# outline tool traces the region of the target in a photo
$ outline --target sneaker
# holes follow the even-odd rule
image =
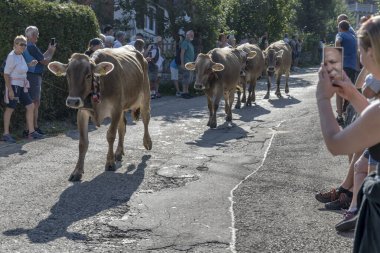
[[[181,97],[182,93],[180,92],[176,92],[176,96],[179,97]]]
[[[188,93],[182,93],[181,97],[185,99],[189,99],[193,97]]]
[[[156,94],[151,94],[151,99],[155,99],[156,98]]]
[[[343,127],[344,125],[344,120],[342,115],[338,115],[336,118],[337,121],[339,125]]]
[[[41,135],[45,135],[45,132],[44,132],[38,127],[34,130]]]
[[[349,194],[349,193],[341,193],[338,199],[334,201],[326,203],[325,206],[326,209],[331,210],[335,210],[348,209],[352,200],[352,192],[350,197]]]
[[[358,212],[356,211],[354,212],[350,211],[346,211],[343,216],[343,220],[338,223],[335,225],[335,229],[339,232],[346,232],[355,229],[357,220],[358,218]]]
[[[22,134],[23,139],[24,138],[27,138],[29,134],[29,131],[28,130],[24,130]]]
[[[2,136],[2,141],[10,143],[16,143],[16,141],[10,134],[6,134]]]
[[[315,197],[318,201],[322,203],[326,203],[334,201],[338,199],[341,192],[340,193],[339,188],[336,189],[334,188],[327,192],[321,192],[315,195]]]
[[[28,134],[28,139],[42,139],[44,136],[36,131],[33,132]]]

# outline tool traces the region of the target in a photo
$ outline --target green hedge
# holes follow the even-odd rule
[[[84,52],[90,39],[99,36],[99,27],[98,22],[94,13],[88,6],[74,4],[61,4],[53,2],[47,2],[40,0],[0,0],[0,25],[1,29],[0,38],[0,60],[3,61],[12,49],[15,36],[24,34],[25,28],[30,25],[38,26],[39,32],[39,38],[37,45],[44,53],[49,45],[50,38],[55,37],[57,44],[57,50],[52,60],[66,63],[71,55],[75,52]],[[70,118],[74,115],[75,111],[65,106],[65,99],[67,96],[67,82],[65,78],[59,78],[54,76],[46,69],[44,73],[42,88],[42,98],[40,110],[40,121],[63,120]],[[17,129],[24,126],[25,122],[24,110],[21,104],[12,116],[11,123],[11,129]],[[1,84],[1,109],[0,113],[1,121],[1,130],[3,127],[3,111],[5,107],[2,97],[4,93],[4,83]]]

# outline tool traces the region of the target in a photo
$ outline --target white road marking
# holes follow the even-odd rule
[[[231,230],[231,237],[230,248],[231,252],[235,253],[237,252],[235,247],[236,241],[236,233],[234,212],[233,208],[234,200],[233,201],[234,196],[233,194],[236,189],[238,189],[241,184],[257,172],[259,171],[259,170],[263,165],[265,161],[267,156],[273,140],[276,134],[280,132],[274,130],[270,140],[267,148],[264,154],[263,159],[261,163],[256,170],[251,173],[247,176],[241,181],[231,190],[229,199],[231,203],[229,210],[231,214],[231,223],[232,223],[230,228]],[[282,121],[274,128],[278,128],[284,121]]]

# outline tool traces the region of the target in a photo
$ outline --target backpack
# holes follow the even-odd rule
[[[150,50],[156,49],[156,53],[154,57],[151,62],[155,64],[156,64],[159,59],[160,55],[160,51],[158,47],[155,45],[149,50],[152,51]],[[148,52],[150,53],[152,52]]]
[[[181,64],[181,49],[179,45],[177,45],[176,48],[175,62],[179,67]]]

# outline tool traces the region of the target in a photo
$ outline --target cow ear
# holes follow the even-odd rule
[[[265,49],[264,51],[262,51],[264,59],[265,58],[267,58],[268,53]]]
[[[56,61],[52,62],[51,61],[48,65],[48,68],[54,75],[59,76],[65,76],[67,70],[68,64],[64,64]]]
[[[256,58],[257,52],[253,51],[250,51],[247,55],[247,59],[249,60],[254,58],[255,56]]]
[[[188,70],[193,71],[195,70],[195,62],[190,62],[185,64],[185,68]]]
[[[108,62],[102,62],[98,64],[97,64],[94,70],[94,75],[97,76],[103,76],[108,74],[114,69],[114,65],[112,63]]]
[[[281,50],[277,52],[276,55],[277,58],[282,58],[284,51],[285,50]]]
[[[213,63],[212,70],[215,72],[223,71],[224,69],[224,65],[219,63],[215,63],[214,65]]]

